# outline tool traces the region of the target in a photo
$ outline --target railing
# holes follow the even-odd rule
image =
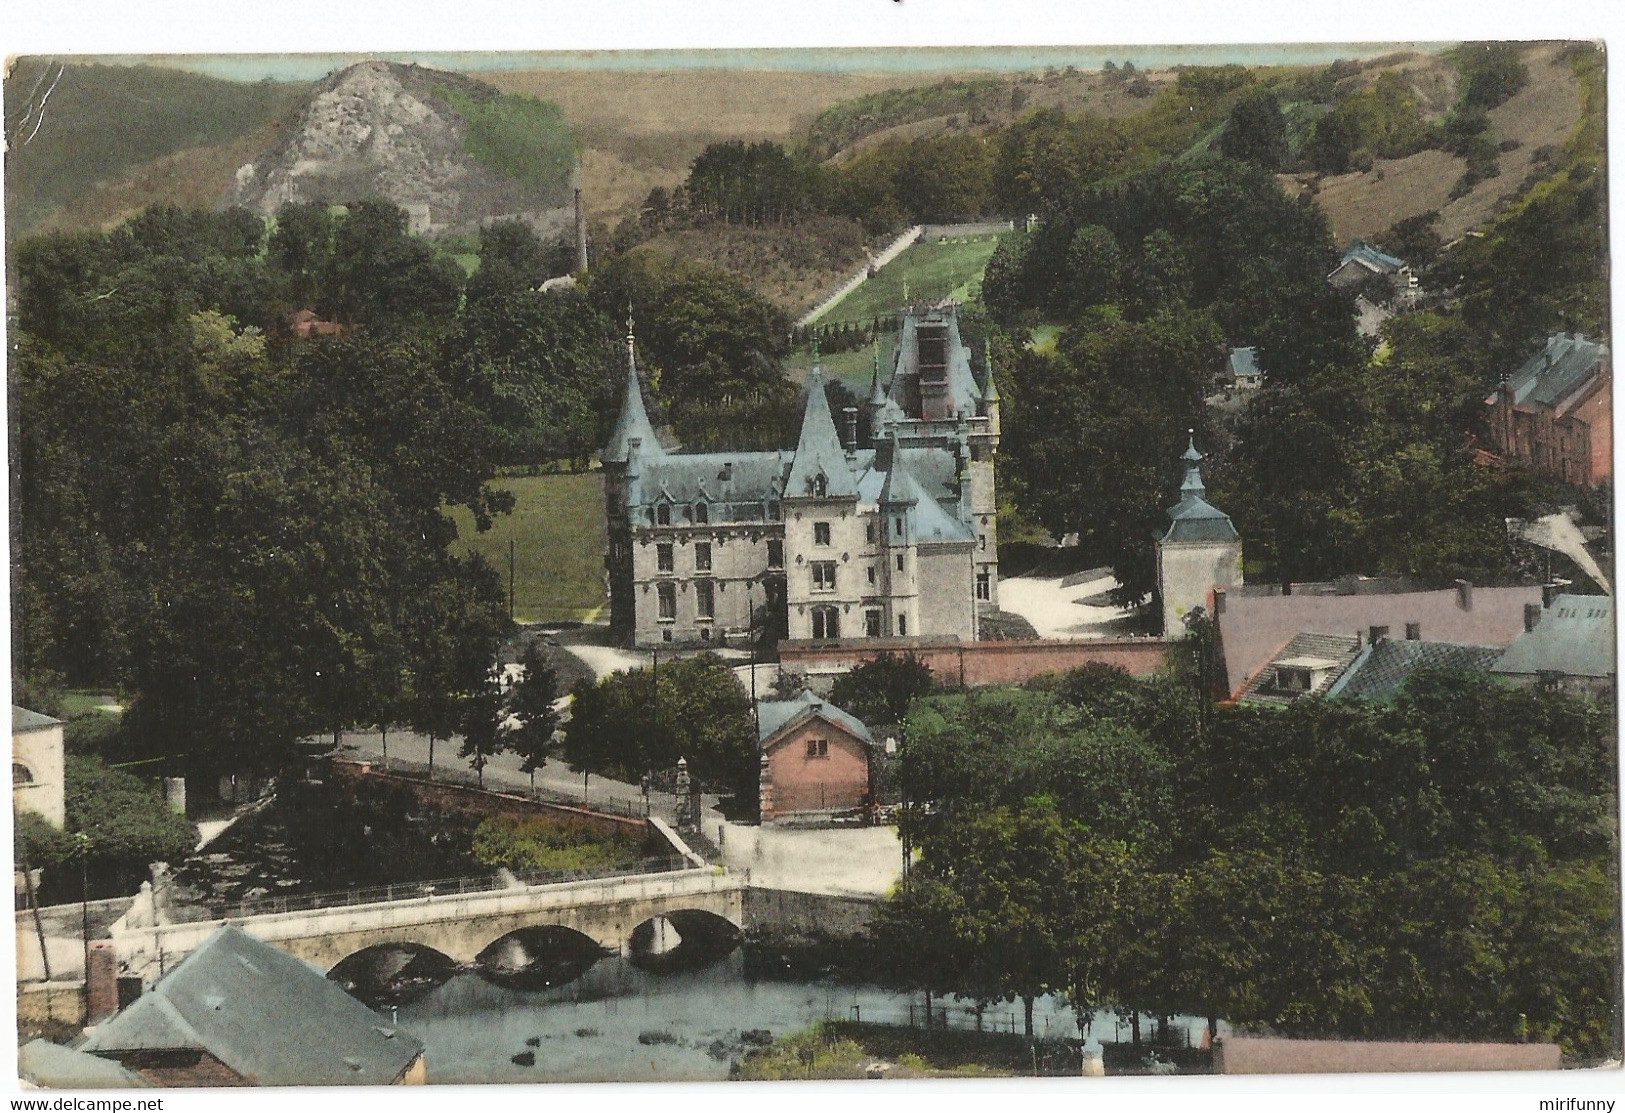
[[[509,877],[527,886],[555,885],[581,881],[606,880],[691,869],[681,857],[664,856],[644,859],[630,867],[565,870],[518,870],[504,877],[503,873],[409,882],[324,892],[265,896],[233,902],[199,902],[172,910],[177,921],[235,920],[251,917],[383,903],[401,902],[446,896],[476,894],[511,889]]]

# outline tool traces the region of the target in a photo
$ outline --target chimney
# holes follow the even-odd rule
[[[1524,614],[1524,632],[1532,631],[1538,623],[1543,612],[1542,606],[1534,603],[1526,603],[1523,608]]]
[[[1458,607],[1465,611],[1471,611],[1473,604],[1473,585],[1465,580],[1457,579],[1455,583]]]
[[[1222,616],[1226,611],[1227,592],[1225,588],[1219,587],[1215,587],[1213,593],[1213,612],[1215,617]]]
[[[587,226],[582,191],[579,185],[574,190],[575,229],[576,245],[576,273],[585,272],[588,268]]]
[[[1385,625],[1373,625],[1369,627],[1369,639],[1371,644],[1374,645],[1388,636],[1389,632],[1389,627]]]
[[[1411,641],[1417,641],[1421,640],[1421,624],[1418,622],[1407,622],[1405,625],[1405,639]]]
[[[1542,585],[1541,591],[1542,607],[1549,609],[1554,603],[1560,589],[1560,585],[1555,581]]]
[[[847,406],[842,408],[844,446],[849,454],[854,453],[857,447],[857,428],[858,408],[851,406]]]

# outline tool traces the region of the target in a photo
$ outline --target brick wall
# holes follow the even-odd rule
[[[526,797],[441,782],[431,782],[378,770],[368,763],[334,758],[331,767],[336,778],[353,783],[366,780],[408,790],[421,806],[437,810],[478,817],[532,818],[540,816],[570,824],[578,824],[605,833],[636,835],[647,840],[656,838],[645,819],[605,814],[571,806],[540,801]]]
[[[767,754],[768,775],[771,779],[771,801],[763,800],[763,821],[769,821],[779,815],[801,811],[846,810],[860,807],[868,797],[870,780],[867,749],[862,741],[818,717],[814,717],[771,742]],[[808,741],[824,742],[822,754],[808,755]]]
[[[940,684],[976,686],[1019,683],[1043,674],[1064,672],[1094,661],[1120,667],[1137,676],[1154,672],[1163,664],[1168,646],[1161,638],[1131,638],[965,642],[902,638],[885,638],[823,643],[782,641],[779,646],[781,667],[814,677],[848,671],[887,651],[894,654],[912,653],[931,668]]]

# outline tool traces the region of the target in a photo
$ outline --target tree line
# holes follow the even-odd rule
[[[1096,1008],[1153,1016],[1196,1015],[1292,1035],[1382,1038],[1554,1039],[1578,1059],[1617,1054],[1618,873],[1617,776],[1610,708],[1577,696],[1499,686],[1482,675],[1419,673],[1392,706],[1305,699],[1284,709],[1243,706],[1204,712],[1191,677],[1174,673],[1139,680],[1102,665],[1010,689],[988,689],[916,699],[907,718],[899,775],[908,799],[901,829],[920,857],[875,927],[876,944],[899,987],[987,1002],[1023,999],[1028,1019],[1037,995],[1066,995],[1084,1023]]]

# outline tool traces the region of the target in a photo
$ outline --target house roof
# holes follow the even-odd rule
[[[795,456],[784,489],[786,498],[812,497],[818,476],[824,476],[824,491],[820,497],[856,497],[856,483],[831,415],[825,391],[822,368],[815,366],[808,377],[805,407]]]
[[[1230,349],[1229,360],[1229,367],[1232,377],[1259,376],[1262,372],[1257,363],[1256,358],[1257,351],[1256,347],[1239,347]]]
[[[877,499],[881,504],[906,505],[910,537],[916,545],[974,543],[975,538],[970,528],[947,512],[937,500],[925,492],[898,453],[894,457],[896,464],[887,475]]]
[[[817,717],[839,727],[868,744],[873,744],[873,737],[867,726],[849,713],[807,691],[794,699],[778,701],[759,701],[757,711],[760,726],[759,742],[765,746],[778,735],[810,718]]]
[[[1327,693],[1328,698],[1362,699],[1371,702],[1389,702],[1396,696],[1416,671],[1431,668],[1486,670],[1501,656],[1503,649],[1497,646],[1469,645],[1449,642],[1383,638],[1365,647]]]
[[[1295,635],[1305,632],[1351,636],[1378,624],[1401,630],[1406,623],[1420,623],[1422,634],[1444,641],[1491,646],[1508,646],[1524,629],[1524,604],[1540,602],[1539,587],[1475,588],[1470,591],[1470,606],[1463,606],[1462,594],[1455,589],[1399,593],[1339,595],[1304,594],[1257,596],[1235,591],[1227,592],[1224,607],[1217,620],[1228,692],[1236,692]]]
[[[152,1084],[144,1077],[116,1062],[41,1039],[34,1039],[20,1048],[18,1054],[18,1070],[22,1079],[42,1088],[81,1089],[145,1088]]]
[[[381,1085],[394,1083],[424,1050],[419,1040],[391,1026],[307,964],[229,925],[220,929],[136,1001],[99,1026],[82,1049],[115,1059],[123,1052],[150,1050],[204,1050],[251,1083],[259,1085]]]
[[[1250,677],[1239,698],[1252,702],[1286,704],[1304,695],[1323,694],[1331,687],[1360,652],[1359,637],[1309,633],[1298,633]],[[1312,687],[1305,691],[1283,691],[1276,686],[1275,670],[1278,666],[1311,670]]]
[[[1493,665],[1491,671],[1505,675],[1536,675],[1549,672],[1567,676],[1612,677],[1617,672],[1613,600],[1610,596],[1561,594],[1557,596],[1533,629],[1518,636]]]
[[[1403,260],[1361,240],[1353,240],[1340,261],[1345,264],[1354,262],[1381,273],[1394,273],[1404,266]]]
[[[1507,381],[1514,400],[1517,404],[1556,405],[1578,390],[1589,385],[1597,370],[1609,354],[1606,345],[1581,334],[1557,333],[1550,336],[1542,349],[1523,364]]]
[[[46,715],[12,705],[12,730],[13,734],[45,729],[63,725],[61,721]]]

